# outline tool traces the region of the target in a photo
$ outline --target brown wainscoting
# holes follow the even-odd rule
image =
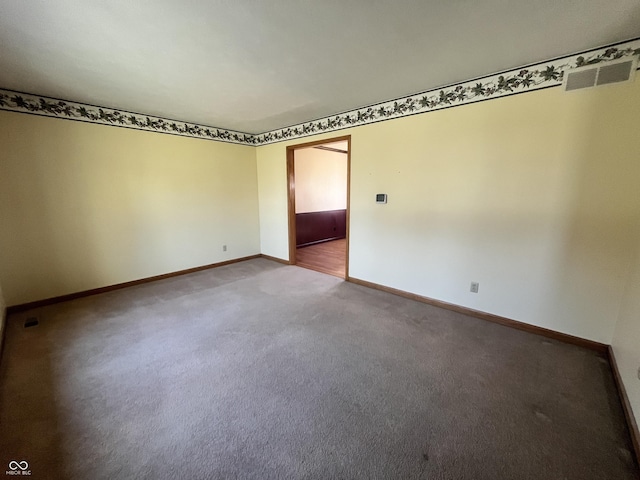
[[[264,254],[260,254],[260,257],[283,264],[287,265],[291,265],[291,262],[287,260],[272,256]]]
[[[347,281],[371,288],[383,291],[428,304],[474,317],[543,336],[567,343],[591,349],[606,355],[608,352],[608,345],[571,335],[540,327],[492,314],[449,303],[397,289],[381,285],[352,277],[347,277]]]
[[[112,285],[73,293],[64,295],[7,307],[7,315],[45,306],[89,296],[108,292],[155,281],[192,273],[236,263],[262,257],[259,254],[239,258],[178,271]]]
[[[295,214],[296,228],[296,247],[301,247],[325,241],[341,239],[346,237],[346,209],[336,210],[301,213]]]
[[[625,388],[618,368],[613,349],[610,345],[608,349],[609,360],[620,399],[627,423],[635,454],[637,465],[640,466],[640,432]]]

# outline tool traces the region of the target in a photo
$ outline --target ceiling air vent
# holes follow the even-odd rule
[[[614,83],[631,82],[634,78],[638,63],[638,56],[633,57],[581,67],[570,71],[564,76],[563,85],[565,91],[569,91],[587,88]]]

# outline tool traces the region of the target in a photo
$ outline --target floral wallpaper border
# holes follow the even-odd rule
[[[220,128],[173,120],[115,109],[95,106],[31,94],[0,89],[0,110],[6,110],[67,119],[99,124],[116,126],[169,134],[249,145],[254,145],[254,135]]]
[[[561,85],[566,71],[592,64],[640,54],[640,38],[608,47],[594,50],[488,76],[442,88],[435,89],[394,100],[373,105],[312,121],[256,135],[254,141],[255,145],[262,145],[381,121],[482,101],[549,87]]]
[[[259,134],[251,134],[113,109],[7,90],[0,89],[0,110],[5,110],[81,121],[239,144],[258,146],[352,127],[486,100],[561,85],[565,72],[578,67],[640,54],[640,38],[587,52],[565,57],[441,88],[435,89],[394,100]]]

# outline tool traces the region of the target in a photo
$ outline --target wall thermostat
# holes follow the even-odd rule
[[[376,203],[381,203],[386,204],[387,202],[387,194],[376,194]]]

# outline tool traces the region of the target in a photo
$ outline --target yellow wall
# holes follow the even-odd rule
[[[255,148],[141,131],[0,111],[0,279],[8,306],[118,283],[259,253],[259,229]],[[228,252],[222,252],[222,244],[228,245]]]
[[[288,259],[288,246],[287,187],[287,175],[286,162],[284,144],[273,144],[257,148],[256,152],[258,179],[259,213],[261,253],[283,259]]]
[[[568,93],[556,88],[368,125],[332,133],[259,147],[257,152],[262,253],[287,259],[286,146],[346,134],[352,134],[350,276],[610,344],[634,239],[631,233],[640,205],[638,147],[640,82]],[[389,204],[375,204],[375,193],[388,193]],[[480,281],[480,293],[469,293],[470,281]]]
[[[347,199],[347,154],[313,148],[304,148],[294,151],[295,193],[295,207],[296,213],[303,213],[346,209]]]

